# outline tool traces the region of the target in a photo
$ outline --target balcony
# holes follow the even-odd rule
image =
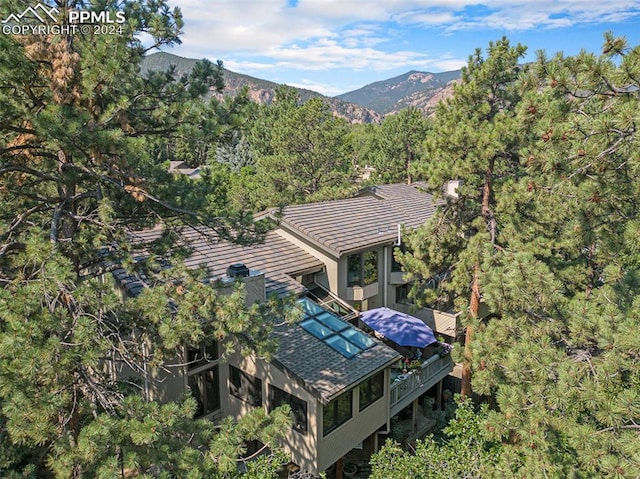
[[[346,295],[346,299],[350,301],[362,301],[377,295],[379,292],[379,285],[378,281],[373,283],[365,286],[360,286],[356,285],[347,287]]]
[[[390,387],[390,406],[391,416],[395,415],[429,389],[435,385],[452,371],[454,365],[450,354],[441,357],[437,353],[423,362],[420,367],[409,371],[408,373],[396,376]]]

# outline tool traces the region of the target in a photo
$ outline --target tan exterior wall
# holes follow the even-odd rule
[[[298,236],[282,228],[279,228],[275,231],[281,236],[323,262],[325,266],[330,291],[336,293],[339,288],[338,277],[339,279],[338,272],[339,268],[338,263],[338,259],[320,251],[318,247],[304,240]],[[345,275],[344,284],[346,288],[346,277]]]
[[[279,369],[267,362],[252,355],[245,358],[237,354],[229,357],[228,362],[221,364],[221,416],[230,416],[238,418],[253,408],[246,403],[230,394],[229,385],[229,365],[232,365],[262,380],[262,408],[268,411],[268,384],[273,385],[307,402],[307,430],[304,434],[293,429],[289,431],[284,440],[283,447],[291,456],[293,461],[303,469],[312,472],[317,471],[316,452],[317,448],[318,414],[318,400],[294,379],[289,377]]]
[[[359,413],[359,386],[353,389],[352,405],[353,415],[351,419],[336,429],[330,432],[326,437],[322,437],[322,407],[320,407],[318,421],[318,433],[319,441],[317,450],[319,471],[326,469],[356,446],[374,433],[382,426],[387,425],[390,418],[389,407],[390,367],[384,371],[384,395],[377,401],[369,406],[363,411]]]
[[[307,430],[306,435],[292,429],[285,438],[283,446],[291,456],[292,460],[304,470],[316,474],[326,469],[347,453],[356,445],[370,436],[382,426],[388,425],[389,417],[390,367],[384,371],[384,396],[361,412],[358,411],[359,403],[359,387],[354,387],[352,402],[353,415],[351,419],[330,433],[326,437],[322,437],[322,404],[298,382],[267,362],[252,356],[244,358],[238,355],[232,355],[227,363],[221,364],[221,416],[239,417],[250,410],[251,406],[230,394],[228,381],[230,364],[262,380],[263,409],[268,410],[268,384],[273,385],[307,402]]]

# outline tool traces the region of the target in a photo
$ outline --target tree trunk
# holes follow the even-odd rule
[[[489,165],[485,174],[485,182],[483,188],[483,192],[481,210],[481,214],[486,224],[491,237],[491,243],[495,243],[496,227],[496,222],[490,207],[491,187],[491,182],[495,160],[491,158]],[[472,358],[471,343],[473,339],[474,328],[472,324],[468,324],[466,328],[464,357],[462,366],[461,385],[461,395],[469,398],[472,394],[472,368],[471,370]],[[472,320],[476,320],[479,317],[480,297],[479,277],[480,273],[480,259],[478,258],[475,263],[473,275],[469,308],[469,313]]]
[[[473,339],[474,325],[468,324],[466,328],[465,339],[464,359],[462,365],[461,388],[461,395],[467,397],[472,396],[472,369],[471,371],[472,358],[471,343]],[[479,285],[479,275],[480,265],[476,263],[474,271],[469,312],[472,319],[477,319],[479,315],[480,298]]]

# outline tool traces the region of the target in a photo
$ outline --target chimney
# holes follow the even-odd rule
[[[463,183],[459,180],[450,180],[444,185],[443,190],[445,194],[446,195],[453,198],[457,199],[459,196],[457,192],[457,188]]]
[[[241,281],[244,283],[246,298],[246,304],[249,308],[252,304],[266,302],[266,291],[264,274],[257,270],[250,270],[244,263],[234,263],[227,268],[225,276],[217,278],[221,293],[231,293],[235,281]]]

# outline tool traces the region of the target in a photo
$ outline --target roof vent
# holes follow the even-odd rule
[[[246,265],[242,263],[237,263],[230,265],[227,269],[227,274],[229,277],[236,278],[247,277],[250,275],[250,271]]]

